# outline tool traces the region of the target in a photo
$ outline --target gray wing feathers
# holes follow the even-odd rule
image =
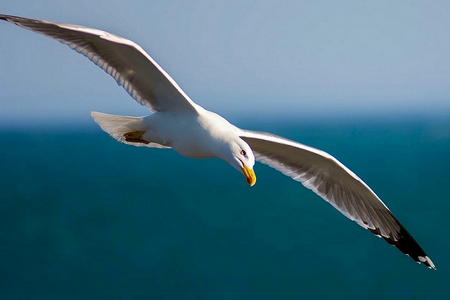
[[[300,182],[306,187],[312,190],[339,210],[350,219],[355,221],[364,228],[374,229],[381,228],[381,235],[388,237],[396,233],[391,230],[398,226],[392,217],[380,215],[383,210],[389,211],[372,191],[367,189],[359,179],[352,176],[339,166],[336,160],[330,157],[324,157],[316,153],[304,149],[276,143],[269,143],[249,138],[249,144],[256,153],[256,159],[280,171],[284,174]],[[363,190],[366,197],[370,199],[370,202],[366,204],[362,200],[361,190]],[[382,222],[383,216],[385,222]],[[248,140],[244,136],[244,140]]]
[[[428,266],[434,268],[434,265],[417,243],[375,193],[355,174],[328,153],[270,134],[243,130],[241,138],[247,142],[252,149],[257,160],[272,167],[299,182],[316,193],[350,219],[396,246],[403,252],[409,255],[417,261],[424,263]]]
[[[131,41],[100,30],[77,26],[4,15],[0,15],[0,19],[11,22],[19,26],[51,37],[67,45],[76,51],[84,55],[110,75],[135,99],[141,104],[145,105],[154,110],[159,111],[194,110],[193,103],[170,76],[138,45]]]

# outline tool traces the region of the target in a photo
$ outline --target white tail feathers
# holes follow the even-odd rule
[[[168,146],[162,145],[155,142],[143,139],[142,133],[144,133],[149,129],[146,124],[144,124],[144,117],[131,117],[119,116],[101,113],[94,111],[91,114],[91,115],[100,127],[110,135],[117,140],[125,144],[136,146],[140,146],[154,148],[171,148]]]
[[[103,130],[109,134],[114,138],[119,141],[124,143],[138,146],[142,145],[138,143],[129,142],[125,140],[125,134],[130,132],[146,130],[145,126],[144,126],[142,117],[135,117],[121,116],[108,114],[97,112],[92,112],[91,115],[95,121]],[[144,143],[142,146],[146,146]]]
[[[148,129],[146,125],[143,120],[143,117],[137,117],[121,116],[108,114],[97,112],[91,112],[91,115],[97,124],[106,132],[114,138],[119,141],[126,144],[137,146],[142,146],[156,148],[171,148],[152,141],[143,140],[140,135],[136,140],[135,133],[140,134],[140,132],[146,132]]]

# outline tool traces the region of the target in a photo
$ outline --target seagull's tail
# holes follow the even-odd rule
[[[148,146],[149,142],[143,140],[142,136],[146,129],[144,125],[142,117],[135,117],[121,116],[108,114],[97,112],[92,112],[91,115],[97,124],[106,132],[114,138],[119,141],[124,143],[133,145],[138,146]]]

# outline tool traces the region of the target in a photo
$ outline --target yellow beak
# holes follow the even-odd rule
[[[249,168],[245,165],[243,167],[243,172],[246,177],[248,184],[251,186],[255,185],[256,181],[256,177],[255,173],[253,169]]]

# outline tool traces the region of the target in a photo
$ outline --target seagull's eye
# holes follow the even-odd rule
[[[245,157],[246,157],[246,152],[243,150],[241,150],[240,153],[242,155]]]

